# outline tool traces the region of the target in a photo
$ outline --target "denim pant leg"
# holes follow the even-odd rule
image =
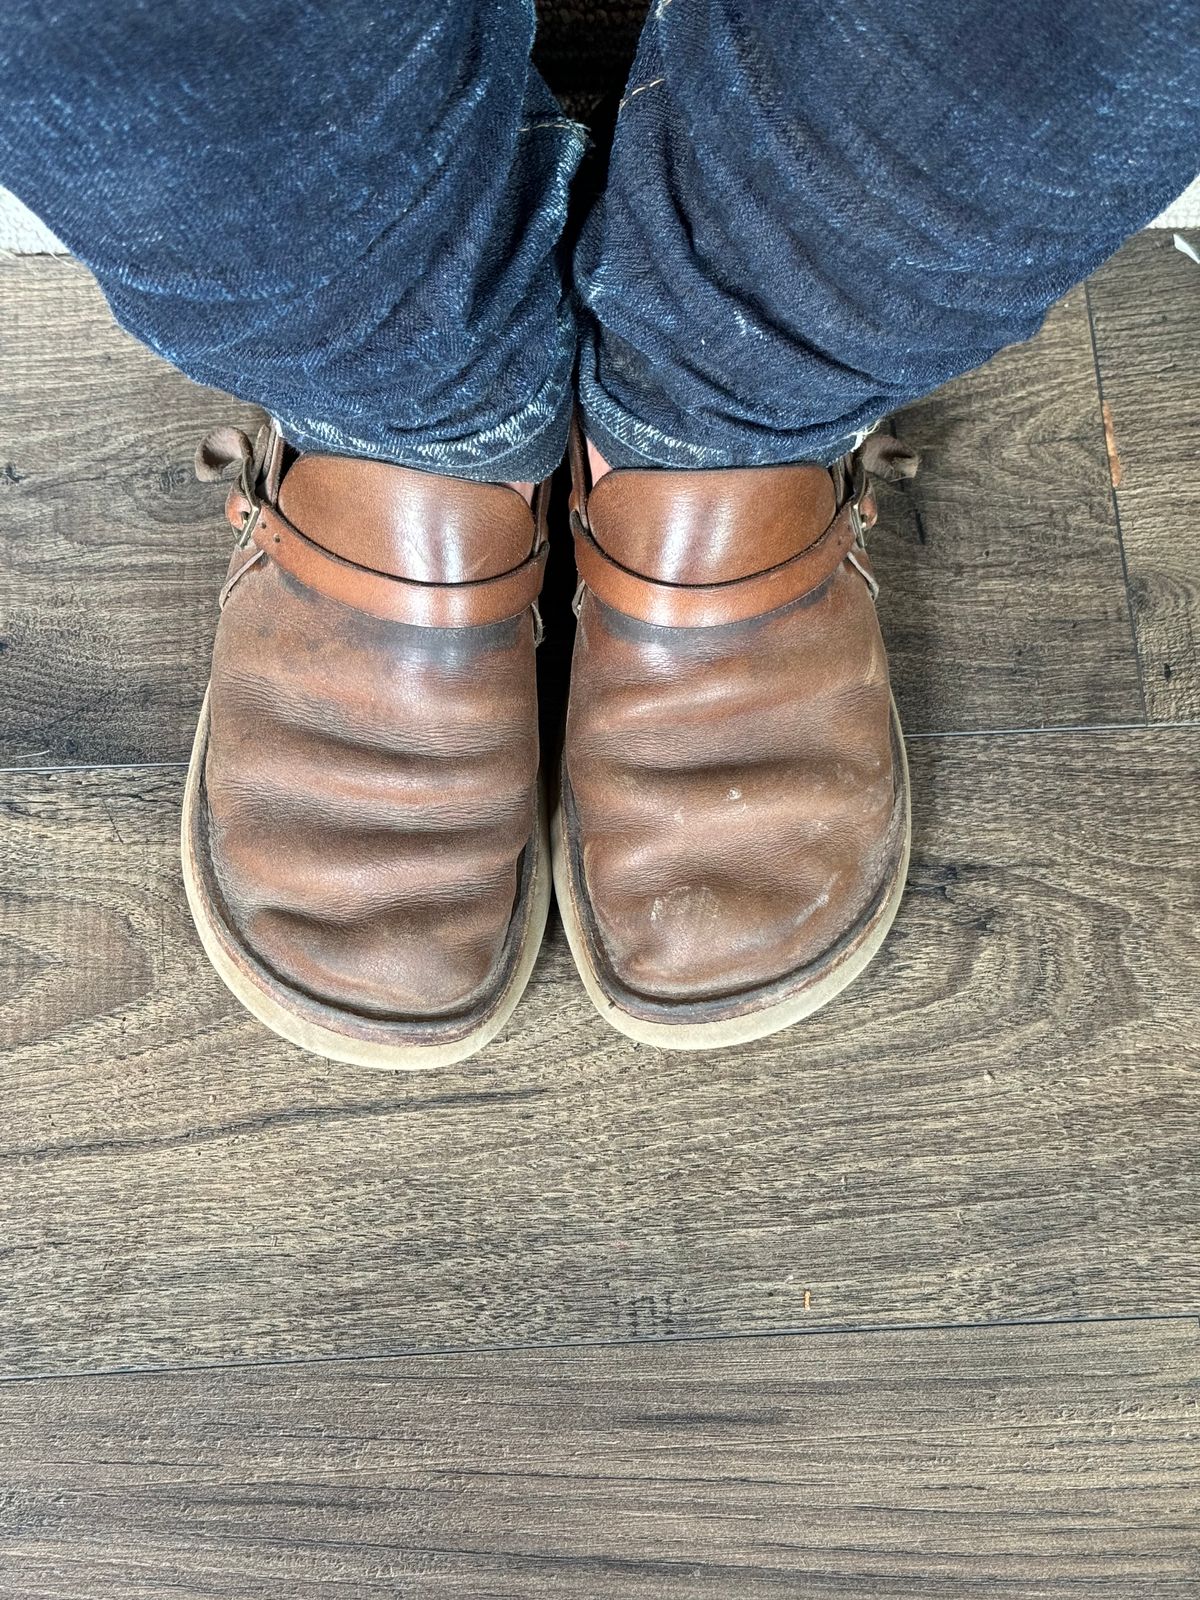
[[[1195,0],[1055,0],[1047,5],[996,0],[654,0],[620,114],[607,192],[584,226],[575,271],[584,317],[581,394],[589,435],[613,464],[703,467],[834,459],[864,426],[1037,330],[1048,307],[1177,194],[1200,168],[1200,35]]]
[[[538,479],[560,460],[570,413],[576,330],[559,252],[568,188],[584,142],[530,65],[533,0],[232,0],[216,8],[191,0],[7,0],[0,54],[0,180],[29,204],[94,272],[119,322],[190,376],[264,405],[296,445],[484,479]]]

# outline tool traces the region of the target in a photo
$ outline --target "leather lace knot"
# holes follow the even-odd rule
[[[863,530],[873,527],[877,519],[878,507],[871,479],[887,482],[897,482],[914,477],[919,469],[921,457],[918,451],[890,434],[871,433],[844,460],[849,496],[853,502],[858,520]]]
[[[219,426],[207,432],[197,447],[194,460],[195,475],[201,481],[216,481],[237,478],[227,498],[226,513],[238,536],[237,543],[243,548],[248,542],[261,507],[258,487],[261,481],[273,435],[270,424],[262,428],[253,444],[245,431],[228,425]]]

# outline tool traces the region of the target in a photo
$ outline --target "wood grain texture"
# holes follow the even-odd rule
[[[1172,234],[1159,231],[1140,234],[1096,274],[1089,286],[1099,370],[1110,423],[1115,487],[1149,716],[1157,722],[1200,718],[1200,266],[1173,247]],[[1185,234],[1200,249],[1200,229]]]
[[[224,1600],[395,1596],[690,1600],[694,1597],[1028,1597],[1094,1600],[1121,1593],[1194,1596],[1200,1573],[1200,1333],[1194,1320],[657,1344],[0,1386],[0,1592],[27,1600]]]
[[[180,774],[162,770],[7,775],[0,779],[0,1014],[6,1100],[0,1151],[0,1371],[18,1373],[738,1331],[1190,1312],[1200,1305],[1200,1171],[1195,1160],[1199,1084],[1200,729],[915,741],[915,848],[910,890],[889,945],[863,981],[799,1029],[745,1050],[700,1057],[653,1052],[607,1030],[583,995],[555,926],[527,998],[504,1036],[477,1059],[442,1073],[396,1077],[324,1064],[282,1045],[243,1014],[208,969],[186,920],[175,853]]]
[[[880,493],[880,525],[868,542],[882,585],[880,612],[902,720],[909,731],[1011,728],[1140,722],[1143,708],[1105,449],[1085,295],[1080,288],[1052,309],[1040,333],[901,412],[892,420],[895,433],[922,451],[921,471],[910,485]]]
[[[180,758],[185,752],[207,678],[216,604],[231,545],[217,489],[194,482],[191,459],[201,434],[220,420],[252,426],[257,413],[240,403],[192,384],[116,327],[89,273],[70,259],[41,256],[0,260],[0,762],[17,765]]]

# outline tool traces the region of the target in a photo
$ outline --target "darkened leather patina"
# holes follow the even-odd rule
[[[437,477],[377,462],[289,453],[274,433],[253,452],[245,438],[224,433],[202,451],[202,471],[241,467],[227,507],[240,536],[227,579],[214,651],[193,844],[207,899],[202,909],[243,973],[316,1028],[347,1040],[348,1057],[383,1065],[421,1065],[424,1046],[442,1059],[481,1040],[530,941],[538,835],[538,746],[534,665],[536,605],[546,547],[544,522],[511,487]]]
[[[907,802],[902,750],[862,533],[875,514],[861,457],[830,470],[812,465],[692,472],[619,469],[588,488],[583,450],[573,449],[575,538],[582,580],[562,774],[558,887],[590,987],[634,1036],[670,1044],[672,1025],[693,1030],[693,1042],[721,1044],[756,1035],[755,1014],[771,1012],[780,1027],[791,1018],[787,997],[836,993],[838,960],[859,953],[888,905],[907,845]],[[868,458],[888,467],[879,446]]]

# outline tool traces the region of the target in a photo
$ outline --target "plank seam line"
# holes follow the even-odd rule
[[[394,1362],[439,1360],[448,1357],[480,1357],[548,1351],[582,1351],[788,1338],[811,1339],[846,1336],[934,1333],[984,1333],[996,1330],[1057,1327],[1094,1327],[1178,1323],[1190,1326],[1200,1335],[1200,1308],[1193,1312],[1131,1313],[1127,1315],[998,1319],[982,1322],[904,1322],[867,1325],[848,1323],[807,1330],[796,1326],[629,1337],[453,1345],[424,1349],[364,1350],[323,1355],[222,1360],[175,1365],[102,1367],[0,1375],[0,1389],[8,1385],[129,1377],[153,1378],[198,1373]]]
[[[1104,419],[1106,399],[1098,352],[1098,345],[1090,284],[1086,280],[1082,285],[1086,310],[1104,450],[1104,456],[1109,498],[1112,507],[1120,556],[1126,602],[1144,723],[1150,725],[1141,643],[1130,584],[1128,562],[1123,533],[1118,491],[1113,479],[1112,465]]]
[[[1173,731],[1193,731],[1200,728],[1200,718],[1184,718],[1179,720],[1026,726],[1015,725],[956,730],[952,729],[905,732],[906,743],[1005,738],[1047,738],[1093,736],[1132,732],[1152,736]],[[94,763],[69,763],[42,766],[8,765],[0,762],[0,778],[62,774],[83,775],[129,772],[185,772],[188,764],[183,760],[165,761]]]
[[[50,775],[58,773],[79,774],[131,772],[176,771],[186,772],[188,764],[186,760],[94,763],[66,763],[46,765],[32,765],[0,763],[0,777],[32,775]]]

